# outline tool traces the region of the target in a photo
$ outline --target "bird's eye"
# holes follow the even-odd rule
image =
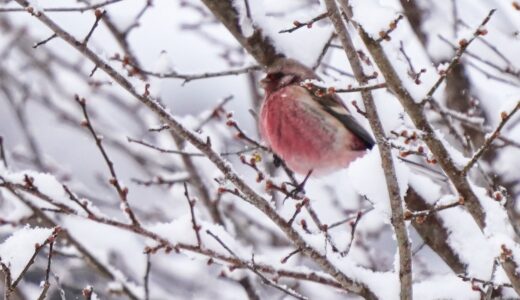
[[[282,76],[283,78],[283,74],[281,72],[277,72],[275,73],[271,73],[267,74],[266,78],[270,80],[279,80]]]

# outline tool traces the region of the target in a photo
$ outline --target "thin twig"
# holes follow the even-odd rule
[[[331,247],[331,248],[334,253],[339,252],[339,251],[333,240],[331,235],[329,234],[327,225],[322,223],[318,216],[316,212],[312,207],[310,203],[310,201],[304,201],[304,204],[307,211],[311,217],[312,220],[317,227],[324,235],[327,242]]]
[[[133,29],[139,27],[139,21],[148,9],[153,6],[153,0],[146,0],[146,2],[142,8],[133,19],[133,21],[121,34],[126,38],[130,33]]]
[[[507,283],[496,283],[491,281],[480,279],[473,277],[471,277],[461,274],[456,275],[464,281],[477,282],[483,284],[483,286],[488,286],[486,285],[492,286],[497,288],[500,287],[506,287],[513,288],[513,286],[511,284]]]
[[[403,15],[400,15],[390,23],[389,28],[385,31],[380,31],[379,34],[379,38],[376,40],[377,42],[388,41],[392,38],[390,38],[390,33],[391,33],[396,29],[399,22],[404,18]]]
[[[241,75],[255,71],[261,70],[260,66],[254,65],[245,67],[237,69],[231,70],[212,72],[206,72],[195,74],[185,74],[179,73],[175,71],[171,71],[166,73],[160,72],[155,72],[144,70],[133,64],[125,58],[122,59],[116,56],[111,59],[122,62],[124,66],[131,68],[130,75],[137,74],[143,74],[149,76],[160,78],[179,79],[183,80],[183,85],[192,81],[211,78],[220,77]]]
[[[351,93],[356,92],[369,91],[379,89],[386,88],[386,84],[384,83],[378,83],[380,84],[368,85],[357,87],[351,87],[344,89],[335,89],[334,92],[337,93]]]
[[[166,179],[161,176],[156,176],[150,180],[143,180],[135,178],[132,178],[131,181],[137,184],[146,186],[157,185],[166,185],[170,187],[177,183],[182,183],[190,180],[189,175],[188,177],[186,173],[186,176],[180,178],[170,179]]]
[[[406,220],[415,219],[415,221],[419,222],[420,223],[424,222],[425,218],[434,214],[435,213],[448,209],[461,206],[464,205],[464,200],[465,199],[461,198],[456,201],[448,204],[435,206],[430,209],[426,210],[418,211],[408,211],[410,210],[405,211],[405,216]]]
[[[192,226],[193,229],[196,235],[197,242],[197,246],[200,247],[202,246],[201,238],[200,236],[200,232],[201,226],[197,224],[195,214],[194,212],[195,200],[190,198],[186,182],[184,182],[184,194],[188,202],[190,211]]]
[[[408,72],[407,72],[409,76],[413,79],[416,84],[420,84],[421,83],[420,78],[421,75],[426,72],[426,69],[422,69],[418,72],[416,72],[414,67],[411,61],[410,57],[409,57],[404,49],[404,46],[402,41],[400,41],[400,45],[399,49],[400,51],[403,55],[408,64],[409,68]]]
[[[123,205],[123,210],[125,214],[129,217],[131,221],[134,226],[141,226],[135,215],[128,202],[127,195],[128,197],[128,188],[122,186],[118,179],[113,163],[109,157],[104,147],[102,142],[102,138],[97,134],[90,120],[87,110],[86,104],[86,100],[76,95],[75,98],[76,102],[80,105],[85,119],[81,124],[83,126],[87,128],[95,140],[96,145],[102,155],[112,177],[109,181],[115,188]]]
[[[293,27],[291,28],[279,31],[279,33],[291,33],[301,28],[302,27],[307,26],[305,27],[310,28],[312,27],[314,23],[327,17],[328,13],[326,12],[323,13],[317,16],[306,22],[293,21]]]
[[[346,223],[352,221],[356,219],[360,213],[363,215],[373,210],[374,209],[371,205],[371,207],[361,210],[351,215],[346,218],[328,225],[328,228],[329,230],[333,228],[337,227]]]
[[[146,265],[144,279],[144,288],[145,294],[144,299],[146,300],[150,300],[149,281],[151,266],[151,255],[150,253],[146,253]]]
[[[279,261],[283,264],[286,263],[289,259],[290,258],[296,254],[301,252],[301,250],[299,249],[297,249],[291,252]]]
[[[13,291],[27,272],[29,268],[34,262],[36,258],[36,257],[43,248],[48,244],[54,241],[55,237],[60,230],[61,230],[60,227],[56,227],[50,237],[45,240],[41,245],[37,244],[35,245],[35,249],[33,253],[33,254],[24,267],[22,271],[16,279],[12,282],[11,287],[11,291]]]
[[[245,9],[246,11],[246,15],[249,20],[251,20],[251,12],[249,2],[248,0],[244,0]]]
[[[336,36],[335,32],[334,34],[333,32],[323,47],[321,52],[312,68],[314,70],[316,70],[320,65],[327,52],[330,47],[332,42]]]
[[[252,262],[245,265],[246,268],[250,270],[260,278],[264,284],[271,286],[279,290],[288,295],[300,300],[306,300],[309,299],[305,297],[288,288],[282,286],[278,284],[272,280],[266,277],[261,273],[258,270],[254,261],[254,255],[252,261]],[[227,251],[233,256],[239,258],[219,237],[208,230],[205,232],[212,237]]]
[[[89,10],[96,10],[96,9],[123,1],[124,0],[108,0],[103,2],[91,5],[89,5],[82,7],[65,7],[47,8],[43,8],[44,13],[45,12],[80,12],[82,13]],[[23,8],[0,8],[0,13],[5,12],[24,12],[27,11]]]
[[[473,41],[478,37],[487,33],[484,27],[489,21],[496,10],[492,9],[484,19],[481,23],[479,27],[475,30],[471,38],[468,40],[462,39],[464,40],[459,41],[459,47],[456,52],[455,55],[450,62],[446,70],[443,70],[438,79],[430,89],[427,93],[425,97],[423,98],[423,102],[431,100],[433,95],[447,76],[459,61],[466,50]]]
[[[38,298],[38,300],[43,300],[46,298],[48,290],[50,287],[50,283],[49,279],[51,270],[51,263],[53,251],[54,239],[50,241],[49,246],[49,252],[48,256],[47,267],[45,275],[45,280],[43,286],[42,292],[40,294]]]
[[[468,50],[466,50],[465,53],[468,56],[480,62],[497,71],[506,75],[509,75],[513,77],[517,80],[520,80],[520,72],[510,64],[509,60],[505,62],[509,65],[506,67],[501,67],[495,63],[491,61],[479,56]],[[439,39],[451,47],[455,52],[458,48],[446,38],[441,35],[438,35]],[[487,43],[483,38],[478,40]],[[518,83],[512,82],[509,84],[518,85]],[[510,82],[505,82],[508,83]]]
[[[192,152],[188,152],[179,150],[175,150],[165,149],[151,144],[141,140],[134,139],[130,137],[127,137],[127,141],[131,143],[135,143],[152,149],[158,151],[162,153],[173,154],[185,155],[192,156],[204,157],[204,154],[200,153]]]
[[[340,253],[341,256],[343,257],[347,256],[350,251],[351,248],[355,237],[355,234],[357,226],[363,215],[364,214],[360,211],[359,211],[356,216],[355,220],[350,224],[351,230],[350,239],[348,244],[345,250]]]
[[[491,145],[495,139],[497,139],[500,134],[500,132],[505,125],[511,118],[520,108],[520,100],[516,105],[509,113],[503,112],[501,114],[501,121],[497,127],[490,135],[485,141],[483,145],[475,152],[471,159],[466,165],[463,169],[463,174],[467,174],[474,165],[478,160]]]
[[[106,11],[95,10],[95,21],[93,25],[84,39],[82,43],[84,45],[86,45],[97,27],[101,19],[106,12]]]
[[[48,42],[57,37],[57,35],[55,33],[50,36],[50,37],[39,42],[34,44],[33,47],[35,49],[40,46],[47,43]]]
[[[8,168],[8,164],[3,141],[3,137],[1,135],[0,137],[0,160],[1,160],[3,164],[6,169]]]
[[[83,202],[79,200],[75,194],[69,189],[67,185],[63,184],[62,186],[64,190],[68,195],[70,200],[71,200],[81,207],[87,214],[87,216],[90,216],[95,214],[89,209],[87,202]]]
[[[201,121],[198,125],[194,130],[197,132],[201,130],[205,125],[213,119],[219,117],[221,112],[224,112],[224,106],[234,98],[234,95],[229,95],[220,100],[218,104],[214,107],[209,115]]]
[[[180,150],[165,149],[140,140],[134,139],[127,136],[127,141],[131,143],[135,143],[152,149],[166,154],[173,154],[184,155],[192,157],[206,157],[203,153],[192,152],[188,152]],[[256,146],[244,149],[236,151],[225,152],[221,152],[220,155],[223,156],[239,155],[244,153],[253,151],[258,149],[261,147]]]

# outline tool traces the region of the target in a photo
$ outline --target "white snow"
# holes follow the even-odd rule
[[[378,147],[374,147],[373,149],[369,150],[367,154],[351,163],[348,169],[348,177],[354,188],[360,195],[365,195],[374,206],[374,208],[386,214],[388,221],[391,215],[390,202],[385,176],[383,171]],[[408,187],[408,182],[410,174],[409,168],[403,163],[394,157],[394,165],[397,177],[396,178],[399,186],[401,199],[406,194]]]
[[[24,268],[27,264],[34,253],[36,245],[41,245],[52,235],[53,229],[37,227],[32,228],[28,225],[18,230],[0,244],[0,254],[1,262],[5,264],[10,270],[12,281],[19,277]]]

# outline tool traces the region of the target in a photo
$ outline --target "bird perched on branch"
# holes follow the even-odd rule
[[[311,171],[315,174],[326,174],[348,166],[350,162],[361,156],[374,145],[374,141],[368,132],[357,122],[338,96],[312,85],[301,85],[306,79],[318,79],[313,71],[293,60],[284,59],[267,70],[267,75],[261,82],[265,95],[261,108],[259,122],[260,132],[262,137],[276,154],[284,161],[290,169],[298,173],[305,174]]]

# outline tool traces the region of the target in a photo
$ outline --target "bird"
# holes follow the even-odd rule
[[[304,83],[308,79],[319,79],[313,70],[292,59],[285,59],[266,68],[266,76],[259,82],[264,91],[264,98],[260,108],[259,123],[259,131],[262,138],[275,154],[284,161],[288,168],[299,174],[325,175],[343,168],[347,168],[351,162],[365,154],[375,143],[373,138],[364,127],[355,120],[351,113],[336,94],[324,92]]]

